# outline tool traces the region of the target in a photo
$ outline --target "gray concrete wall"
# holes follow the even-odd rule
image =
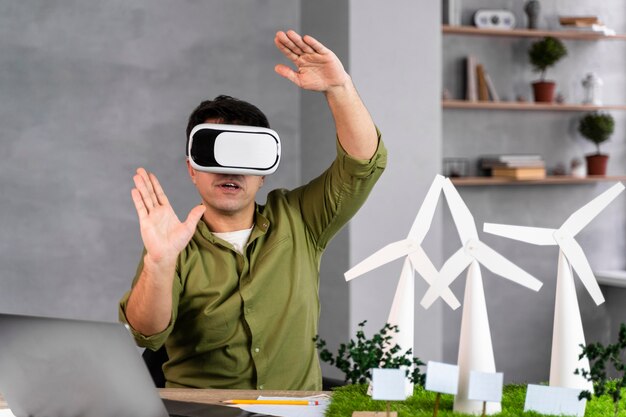
[[[355,0],[350,2],[350,68],[357,87],[380,129],[389,152],[388,167],[365,205],[352,222],[350,230],[350,262],[355,264],[387,244],[405,238],[426,192],[435,175],[440,170],[441,152],[440,97],[441,71],[440,4],[436,2],[395,1],[392,8],[375,1]],[[403,262],[399,260],[360,277],[350,283],[350,323],[353,336],[359,321],[368,320],[366,331],[370,334],[380,329],[387,319]],[[416,303],[415,354],[424,359],[439,360],[442,353],[443,326],[441,305],[437,304],[427,311]],[[436,265],[440,265],[440,226],[441,211],[439,211],[425,242],[425,249]],[[421,296],[425,290],[424,281],[416,276],[416,296]]]
[[[349,268],[348,255],[350,245],[348,225],[332,240],[322,258],[320,269],[320,293],[321,311],[319,327],[320,337],[327,342],[330,351],[335,352],[341,343],[346,342],[349,331],[349,288],[342,275]],[[332,117],[323,94],[312,92],[302,92],[300,100],[301,106],[301,160],[302,182],[306,182],[317,176],[332,163],[336,154],[336,131]],[[349,9],[347,0],[320,0],[312,2],[302,1],[301,24],[302,32],[313,36],[332,50],[340,58],[349,73]],[[343,374],[333,366],[322,362],[322,372],[326,376],[343,380]]]
[[[283,139],[283,161],[277,174],[267,179],[265,189],[296,186],[300,181],[299,94],[296,87],[273,72],[274,65],[284,59],[272,42],[276,29],[299,28],[300,3],[277,0],[149,1],[112,1],[96,3],[68,0],[56,1],[0,2],[0,89],[3,98],[0,108],[0,264],[0,311],[117,321],[117,300],[129,286],[142,250],[137,218],[130,196],[133,172],[140,164],[157,173],[177,213],[183,218],[200,199],[187,176],[184,155],[186,117],[201,100],[227,93],[259,105]]]
[[[483,269],[486,296],[497,368],[504,373],[506,381],[535,382],[548,380],[556,272],[557,249],[549,247],[535,247],[480,233],[484,241],[544,282],[544,288],[537,294],[497,277]],[[480,154],[511,153],[540,153],[551,169],[561,163],[568,168],[572,158],[580,158],[594,150],[593,144],[582,139],[576,130],[577,121],[583,113],[447,110],[443,114],[443,157],[469,157],[473,167]],[[609,187],[609,182],[588,185],[464,187],[460,191],[481,230],[483,221],[545,227],[557,227],[575,210]],[[476,56],[492,77],[500,95],[510,100],[519,94],[532,100],[530,83],[538,77],[531,71],[526,52],[533,39],[445,36],[443,42],[443,84],[459,99],[461,94],[462,58],[470,53]],[[626,41],[564,41],[570,54],[548,72],[548,78],[557,81],[557,88],[569,102],[581,102],[583,95],[581,80],[587,72],[594,71],[605,81],[603,96],[606,104],[626,104],[626,81],[622,70],[626,64]],[[624,211],[626,207],[626,195],[621,195],[611,206],[577,236],[593,269],[623,269],[626,265],[625,250],[626,242]],[[587,340],[608,342],[626,315],[622,302],[623,290],[603,286],[607,302],[597,308],[582,286],[578,285],[578,294]],[[626,12],[621,1],[589,2],[585,1],[571,2],[542,0],[541,28],[554,27],[557,13],[575,15],[599,15],[606,24],[621,33],[626,32]],[[623,140],[626,129],[626,113],[614,111],[616,130],[611,141],[601,146],[610,155],[609,174],[623,175],[626,147]],[[515,12],[519,25],[525,27],[524,2],[463,0],[463,24],[470,24],[473,11],[479,8],[509,8]],[[460,244],[450,216],[446,215],[443,232],[444,254],[450,255]],[[459,332],[451,330],[445,334],[445,359],[456,361]],[[460,313],[445,309],[445,329],[459,329]],[[454,293],[461,295],[464,287],[464,276],[453,284]]]

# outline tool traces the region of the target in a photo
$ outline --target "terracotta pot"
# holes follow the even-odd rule
[[[607,168],[608,160],[609,156],[602,154],[595,154],[586,156],[587,168],[587,175],[592,175],[605,176]]]
[[[551,81],[538,81],[533,83],[532,83],[535,102],[546,102],[550,103],[554,101],[554,95],[556,83]]]

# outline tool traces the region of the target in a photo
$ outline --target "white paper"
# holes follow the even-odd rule
[[[457,365],[448,364],[439,362],[429,361],[427,367],[425,389],[429,391],[456,395],[458,390],[459,374],[459,370]]]
[[[583,417],[585,412],[586,404],[586,400],[579,400],[578,397],[581,391],[576,389],[528,384],[524,411],[534,411],[541,414],[561,415]]]
[[[372,395],[372,399],[377,400],[404,400],[408,397],[405,392],[405,382],[407,378],[405,373],[405,369],[377,368],[372,371],[372,384],[373,388]]]
[[[468,399],[491,402],[500,402],[502,397],[503,381],[503,373],[491,373],[475,371],[470,371]]]
[[[0,417],[15,417],[15,416],[11,411],[10,409],[0,409]]]
[[[253,413],[277,416],[280,417],[324,417],[325,411],[328,406],[330,399],[328,395],[317,395],[319,396],[301,397],[279,397],[259,396],[258,400],[315,400],[320,401],[320,405],[313,406],[299,405],[272,405],[248,404],[232,405],[244,410]]]

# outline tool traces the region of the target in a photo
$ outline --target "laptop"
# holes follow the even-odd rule
[[[129,331],[124,324],[43,317],[0,314],[0,390],[12,412],[18,417],[161,417],[176,416],[193,417],[204,416],[227,417],[242,417],[254,415],[237,408],[167,400],[162,400]]]

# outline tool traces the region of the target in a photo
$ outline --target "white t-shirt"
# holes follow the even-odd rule
[[[234,248],[239,253],[243,254],[244,248],[248,240],[251,233],[253,227],[248,228],[250,229],[245,229],[236,231],[219,233],[213,232],[214,235],[230,243]]]

